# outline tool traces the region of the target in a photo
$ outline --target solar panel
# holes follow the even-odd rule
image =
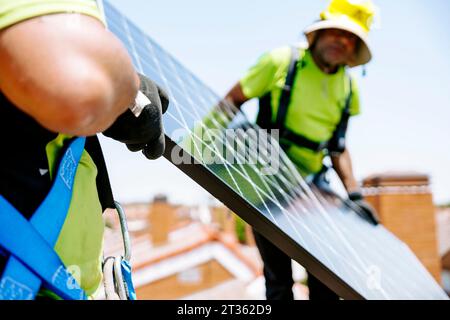
[[[135,68],[167,90],[171,99],[168,111],[164,117],[167,145],[165,157],[304,267],[344,299],[447,299],[447,295],[423,266],[409,248],[381,225],[375,227],[359,217],[336,196],[310,187],[300,175],[295,166],[278,146],[276,136],[269,135],[247,120],[244,114],[232,105],[220,102],[221,98],[105,0],[104,9],[109,30],[121,39],[132,57]]]

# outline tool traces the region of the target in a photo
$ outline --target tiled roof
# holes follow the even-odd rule
[[[151,241],[149,235],[144,235],[137,237],[131,237],[132,247],[132,261],[133,269],[137,272],[141,269],[167,261],[190,255],[194,252],[200,252],[199,255],[203,254],[204,248],[210,249],[210,258],[217,258],[219,250],[221,253],[228,252],[248,270],[248,272],[255,276],[259,275],[261,267],[259,261],[249,257],[240,244],[236,242],[234,238],[217,232],[211,228],[200,223],[192,223],[184,227],[170,233],[168,243],[162,246],[154,246]],[[120,255],[122,251],[121,238],[120,230],[108,230],[105,236],[105,256]],[[219,256],[218,261],[222,262]],[[253,257],[257,256],[253,253]]]

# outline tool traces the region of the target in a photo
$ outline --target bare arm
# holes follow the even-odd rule
[[[249,100],[244,94],[241,86],[239,82],[237,82],[227,94],[224,99],[225,100],[232,103],[233,104],[237,107],[239,108],[243,105],[242,104]]]
[[[353,172],[352,163],[349,151],[346,149],[342,154],[331,156],[333,167],[343,183],[348,193],[359,191],[359,186],[354,176]]]
[[[120,114],[133,102],[139,87],[139,80],[126,51],[117,39],[96,19],[81,14],[56,14],[27,20],[0,32],[0,89],[17,107],[35,119],[43,126],[51,131],[74,135],[91,135],[104,130],[109,127]]]

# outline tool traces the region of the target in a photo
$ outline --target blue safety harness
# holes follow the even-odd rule
[[[76,138],[69,145],[61,161],[51,190],[29,221],[8,202],[4,197],[0,195],[0,248],[11,254],[0,280],[0,300],[27,300],[34,299],[42,286],[50,290],[63,299],[70,300],[84,300],[88,298],[75,279],[69,272],[53,248],[56,243],[70,207],[76,171],[85,145],[85,138]]]

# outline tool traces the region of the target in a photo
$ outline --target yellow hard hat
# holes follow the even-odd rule
[[[315,40],[315,37],[318,30],[329,29],[333,28],[345,30],[354,34],[360,38],[361,43],[354,62],[349,63],[350,68],[358,65],[365,64],[371,60],[372,55],[369,47],[368,36],[373,20],[375,14],[376,8],[370,0],[332,0],[326,10],[321,13],[321,20],[314,23],[307,28],[304,32],[311,46]]]

